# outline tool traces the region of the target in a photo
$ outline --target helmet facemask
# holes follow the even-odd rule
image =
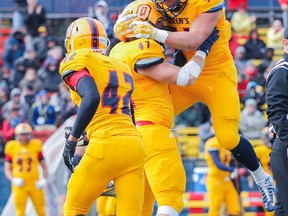
[[[188,0],[175,0],[174,3],[169,6],[168,7],[165,3],[164,4],[165,0],[153,0],[154,3],[157,10],[164,16],[168,18],[174,18],[178,16],[184,9],[186,7],[187,1]]]

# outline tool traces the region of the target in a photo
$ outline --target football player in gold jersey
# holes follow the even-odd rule
[[[142,216],[152,215],[154,208],[154,196],[158,205],[157,216],[162,216],[166,215],[173,216],[177,216],[182,211],[183,205],[182,196],[185,190],[186,179],[185,172],[175,138],[171,132],[174,116],[173,104],[167,83],[182,84],[184,80],[185,85],[194,83],[190,76],[183,78],[180,83],[177,74],[182,69],[166,62],[163,47],[157,42],[153,40],[141,39],[136,39],[135,35],[131,34],[126,42],[120,42],[111,49],[110,56],[120,59],[130,66],[135,84],[135,90],[133,94],[133,103],[135,107],[135,117],[137,128],[143,136],[146,149],[146,155],[144,167],[147,180],[145,186],[145,197],[142,212]],[[164,25],[165,20],[161,20],[153,14],[157,12],[151,1],[134,1],[124,9],[123,14],[127,11],[137,13],[142,20],[147,20],[156,25]],[[205,54],[200,47],[193,60],[198,67],[200,60],[203,68]],[[209,40],[202,44],[210,48],[218,37],[216,30]],[[165,80],[167,84],[156,80]],[[197,55],[198,53],[202,54],[204,58]]]
[[[42,142],[37,139],[32,139],[32,130],[31,126],[27,123],[19,123],[15,128],[15,140],[12,140],[7,143],[5,149],[5,163],[4,167],[6,177],[11,181],[12,185],[12,190],[14,197],[14,202],[17,216],[25,216],[26,204],[28,197],[30,198],[38,215],[43,216],[45,215],[45,203],[44,194],[43,190],[47,183],[46,179],[47,177],[47,168],[43,157],[42,150]],[[43,172],[43,179],[39,174],[39,164],[42,168]]]
[[[105,55],[109,42],[105,29],[99,21],[88,17],[82,17],[71,23],[66,32],[65,46],[67,54],[60,64],[60,74],[65,83],[69,88],[72,100],[76,103],[79,108],[69,136],[65,141],[65,145],[63,153],[64,162],[72,173],[68,186],[67,197],[64,206],[64,216],[86,215],[96,199],[113,179],[117,195],[117,216],[136,216],[140,215],[144,194],[144,161],[145,153],[143,139],[133,123],[130,110],[130,103],[131,95],[134,89],[134,85],[129,66],[119,60]],[[81,160],[74,171],[73,158],[78,139],[86,128],[89,143]]]
[[[227,213],[230,215],[240,215],[240,202],[239,195],[231,179],[237,177],[237,169],[233,166],[231,166],[231,162],[232,156],[231,152],[221,146],[218,141],[216,137],[212,137],[205,142],[205,157],[207,164],[208,168],[207,181],[207,188],[209,195],[210,205],[208,215],[211,216],[216,216],[220,215],[222,205],[225,203],[226,205]]]
[[[213,118],[216,137],[221,145],[232,152],[233,156],[250,171],[262,195],[263,203],[265,207],[268,211],[273,211],[274,207],[275,187],[271,176],[263,170],[257,159],[256,155],[250,142],[238,134],[238,129],[240,114],[240,107],[239,96],[237,90],[237,72],[228,44],[231,34],[231,26],[225,17],[224,0],[207,1],[187,0],[152,0],[156,8],[168,21],[174,30],[170,31],[159,29],[146,22],[135,20],[131,23],[134,18],[130,14],[131,18],[128,22],[133,30],[137,38],[149,38],[166,44],[176,49],[183,51],[184,57],[184,62],[189,61],[183,66],[186,77],[194,66],[194,62],[189,60],[195,53],[196,49],[211,33],[215,27],[219,30],[219,38],[213,46],[202,71],[198,70],[192,74],[196,80],[194,84],[187,87],[181,87],[174,85],[170,85],[170,88],[176,115],[183,111],[197,102],[204,102],[209,108]],[[125,26],[125,24],[119,22],[120,26]],[[124,35],[119,34],[123,39]],[[117,24],[115,28],[117,31]]]

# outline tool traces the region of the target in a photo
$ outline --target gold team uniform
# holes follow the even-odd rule
[[[32,139],[29,143],[25,144],[25,145],[16,140],[12,140],[7,143],[5,147],[5,160],[12,163],[12,173],[13,177],[20,178],[24,180],[24,186],[18,187],[12,184],[12,189],[14,196],[14,203],[16,207],[16,212],[17,216],[24,216],[26,207],[27,198],[30,197],[34,205],[36,211],[39,216],[45,216],[45,203],[44,194],[43,190],[37,190],[36,183],[39,179],[39,170],[38,172],[39,161],[43,160],[42,149],[42,144],[40,140],[36,139]]]
[[[68,184],[68,193],[64,208],[65,215],[74,215],[81,212],[87,213],[95,200],[104,190],[110,181],[114,180],[116,191],[119,196],[117,203],[118,206],[122,206],[122,212],[117,211],[117,215],[139,215],[141,210],[143,199],[140,195],[144,193],[143,170],[143,166],[145,154],[143,140],[132,121],[130,110],[130,97],[134,89],[134,85],[129,66],[118,60],[95,52],[91,49],[79,49],[70,53],[62,61],[60,67],[60,73],[62,77],[69,71],[73,71],[77,74],[86,69],[95,82],[101,98],[98,108],[95,114],[86,129],[89,140],[89,144],[83,157],[71,177]],[[75,91],[70,88],[71,97],[74,102],[79,106],[81,102],[81,97]],[[133,209],[126,209],[130,202],[135,204]],[[79,173],[80,170],[86,170],[86,173]],[[71,200],[77,200],[76,204]],[[71,212],[66,211],[71,208]],[[132,196],[134,194],[138,196]]]
[[[142,212],[142,216],[152,215],[154,200],[153,193],[159,206],[168,205],[172,207],[180,213],[183,207],[182,198],[186,183],[185,176],[185,172],[175,138],[171,132],[174,116],[173,106],[171,96],[169,91],[168,84],[162,83],[143,75],[138,74],[134,69],[137,61],[141,59],[152,58],[161,58],[165,59],[162,48],[155,40],[139,39],[128,42],[121,42],[114,46],[110,52],[110,56],[120,59],[129,65],[133,71],[132,73],[135,84],[135,90],[132,96],[133,102],[135,106],[135,116],[137,128],[141,133],[143,137],[146,150],[146,155],[144,167],[146,176],[149,184],[145,183],[145,200]],[[145,1],[142,6],[144,7]],[[151,193],[152,188],[153,194]]]
[[[217,11],[222,8],[222,14],[215,25],[219,31],[219,38],[212,47],[210,52],[205,61],[205,65],[200,75],[194,84],[186,87],[182,87],[175,85],[170,85],[171,93],[173,101],[175,114],[175,116],[197,102],[203,102],[208,106],[213,118],[215,133],[222,146],[230,150],[236,147],[239,142],[240,138],[238,134],[238,128],[240,112],[239,98],[237,90],[237,72],[228,44],[231,34],[231,27],[229,22],[225,20],[224,4],[223,0],[208,1],[188,0],[186,7],[176,18],[170,20],[170,25],[178,31],[188,31],[190,26],[193,22],[201,13]],[[186,50],[183,52],[187,60],[191,59],[195,52]]]
[[[229,215],[239,215],[240,211],[240,207],[239,196],[233,184],[233,183],[229,177],[230,173],[229,171],[221,170],[216,166],[209,151],[215,151],[215,150],[219,152],[219,157],[222,164],[229,166],[232,156],[231,152],[220,146],[220,145],[216,137],[213,137],[206,141],[205,146],[205,157],[209,170],[207,176],[207,189],[209,193],[210,204],[209,211],[209,216],[218,216],[221,210],[222,204],[225,203]]]

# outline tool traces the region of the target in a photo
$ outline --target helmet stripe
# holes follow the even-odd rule
[[[91,32],[91,48],[99,48],[99,41],[98,43],[99,34],[98,34],[99,32],[97,28],[97,24],[92,21],[94,20],[90,19],[86,19],[89,25]]]

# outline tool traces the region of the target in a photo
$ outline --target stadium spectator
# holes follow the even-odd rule
[[[26,104],[29,108],[31,111],[31,108],[36,99],[36,94],[33,88],[33,86],[32,86],[28,84],[29,85],[25,85],[21,88],[22,94],[20,99],[22,103]],[[29,114],[29,119],[27,120],[31,121],[31,117]]]
[[[247,38],[251,29],[255,28],[256,24],[257,17],[254,15],[252,15],[248,14],[246,6],[248,6],[240,4],[238,10],[234,12],[231,18],[231,23],[233,31],[238,37],[242,37]]]
[[[257,68],[254,62],[252,61],[254,60],[249,60],[248,62],[247,60],[246,66],[244,70],[244,73],[247,78],[251,81],[255,79],[254,78],[257,73]]]
[[[2,110],[2,119],[4,119],[8,118],[8,117],[11,112],[14,105],[18,105],[19,109],[20,116],[25,119],[28,119],[30,111],[29,107],[25,104],[20,101],[21,91],[19,88],[15,88],[10,92],[10,96],[9,101],[8,101],[3,105]]]
[[[244,71],[247,65],[246,52],[245,48],[242,46],[238,46],[235,51],[234,62],[237,69],[237,73],[240,74],[244,74]]]
[[[32,119],[33,125],[35,128],[36,129],[44,128],[46,127],[50,129],[55,129],[56,125],[56,114],[55,110],[53,106],[49,104],[49,100],[48,93],[46,90],[42,90],[37,94],[36,101],[32,106],[31,110],[32,114]]]
[[[238,74],[238,78],[237,89],[241,103],[244,103],[245,99],[246,92],[248,83],[249,83],[249,79],[247,79],[245,74]]]
[[[25,46],[24,37],[25,37],[24,33],[18,30],[14,32],[8,37],[8,38],[5,43],[3,54],[4,65],[8,67],[9,69],[13,69],[14,63],[19,57],[22,57],[25,51]]]
[[[106,30],[107,32],[109,23],[108,12],[108,5],[106,1],[104,0],[100,0],[95,3],[94,8],[95,18],[101,22]],[[107,34],[108,36],[108,31]]]
[[[257,101],[257,107],[260,111],[261,109],[260,107],[266,102],[265,99],[265,93],[262,87],[259,88],[259,84],[254,81],[250,81],[247,85],[246,92],[244,99],[244,103],[247,101],[245,100],[251,99],[251,98]]]
[[[33,67],[28,67],[26,71],[25,76],[20,80],[19,84],[19,88],[23,89],[23,87],[28,85],[32,86],[36,93],[38,93],[42,88],[43,90],[43,82],[38,76],[37,78],[37,73],[35,68]]]
[[[44,84],[42,88],[49,92],[50,95],[58,91],[59,90],[58,87],[60,82],[62,82],[61,77],[60,77],[58,72],[59,70],[59,64],[58,60],[51,57],[45,62],[46,66],[39,69],[37,73],[39,78],[43,81]]]
[[[34,50],[29,49],[25,51],[24,55],[20,57],[15,61],[11,76],[11,81],[14,87],[19,87],[19,83],[24,77],[26,73],[28,67],[34,67],[37,71],[40,67],[39,61]]]
[[[264,58],[266,50],[266,46],[265,42],[261,39],[257,29],[252,29],[250,32],[248,40],[243,45],[246,51],[246,59],[260,59]]]
[[[19,104],[13,104],[11,111],[7,117],[4,121],[3,123],[2,130],[3,136],[6,141],[6,142],[10,140],[15,138],[14,135],[15,127],[19,124],[25,122],[27,122],[27,120],[20,116],[19,109],[20,109]]]
[[[249,139],[260,139],[261,132],[262,130],[265,126],[267,122],[266,121],[263,114],[257,109],[257,101],[251,98],[247,100],[246,100],[244,109],[241,111],[239,128],[241,132],[241,134]]]
[[[38,0],[27,0],[28,5],[27,6],[24,16],[24,23],[26,28],[27,34],[27,41],[26,39],[27,47],[30,49],[34,48],[33,47],[33,39],[39,35],[38,29],[41,25],[45,24],[46,20],[46,11],[44,7],[40,4],[39,4]]]
[[[274,20],[271,26],[271,27],[268,28],[266,37],[267,39],[267,47],[277,49],[281,49],[282,47],[283,35],[284,29],[281,20],[277,19],[275,20]]]
[[[27,5],[27,1],[25,0],[14,0],[14,2],[16,6],[12,16],[12,31],[22,30],[22,29],[24,26],[24,15]]]

